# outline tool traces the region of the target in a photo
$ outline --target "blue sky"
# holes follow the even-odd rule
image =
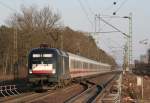
[[[68,26],[75,30],[79,30],[89,32],[93,32],[94,30],[93,26],[91,24],[87,18],[88,17],[94,24],[94,14],[99,13],[102,15],[112,15],[113,12],[116,11],[121,4],[124,0],[4,0],[0,0],[0,15],[1,13],[0,20],[0,24],[4,24],[11,14],[16,11],[19,12],[21,6],[24,5],[26,6],[35,5],[40,8],[48,5],[53,9],[61,14],[62,17],[61,22],[66,26]],[[145,46],[141,44],[139,44],[139,41],[144,39],[146,38],[150,39],[150,29],[149,22],[150,14],[149,12],[150,8],[149,3],[150,5],[150,0],[126,0],[126,2],[117,13],[117,16],[128,16],[131,11],[133,15],[133,58],[138,58],[140,54],[144,54],[145,53],[148,46]],[[111,48],[113,47],[122,47],[124,44],[125,40],[121,33],[113,33],[111,34],[99,34],[95,36],[97,39],[99,47],[103,48],[105,50],[110,53],[117,58],[118,61],[122,61],[122,50],[121,52],[119,48],[116,52]],[[120,29],[124,32],[128,33],[128,20],[120,19],[108,19],[104,18],[112,24]],[[100,29],[104,31],[114,30],[108,26],[101,22]],[[81,2],[88,15],[86,15],[80,5],[79,1]],[[112,5],[114,1],[118,2],[117,3],[116,5]]]

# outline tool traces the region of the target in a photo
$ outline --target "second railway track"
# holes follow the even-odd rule
[[[51,98],[51,101],[47,101],[47,103],[52,102],[50,103],[54,102],[53,103],[59,102],[58,103],[64,102],[62,101],[67,98],[69,95],[66,97],[61,94],[65,94],[63,95],[71,94],[68,92],[73,92],[73,91],[75,88],[80,90],[77,90],[80,92],[84,90],[84,88],[78,84],[74,84],[71,86],[69,86],[65,88],[56,90],[50,90],[46,92],[42,93],[30,92],[32,93],[25,93],[20,95],[9,97],[1,98],[0,101],[2,103],[42,103],[40,102],[46,99],[44,98]],[[76,95],[77,93],[73,94],[72,95]],[[58,99],[57,99],[54,97],[58,97]]]
[[[6,97],[5,99],[1,100],[0,101],[0,102],[5,103],[30,103],[36,100],[41,98],[41,99],[49,95],[50,94],[52,94],[50,92],[42,93],[35,93],[31,92],[33,93],[28,93],[17,96],[12,97],[8,98]]]
[[[110,87],[111,84],[110,83],[117,78],[118,75],[111,75],[111,76],[106,79],[108,80],[104,79],[101,81],[102,82],[96,85],[94,85],[83,92],[82,93],[71,98],[64,102],[67,103],[96,103],[97,97],[103,93],[104,93],[105,89],[105,87],[108,87],[106,86]]]

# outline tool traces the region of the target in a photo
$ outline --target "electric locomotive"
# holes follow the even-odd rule
[[[67,52],[65,52],[59,49],[53,48],[41,47],[43,48],[35,48],[30,51],[28,58],[28,67],[29,71],[28,78],[30,83],[36,85],[43,85],[47,83],[50,84],[61,84],[61,85],[75,78],[79,78],[90,77],[90,76],[99,74],[112,71],[111,70],[111,66],[108,64],[106,64],[89,59],[84,57]]]

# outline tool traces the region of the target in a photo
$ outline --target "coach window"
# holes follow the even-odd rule
[[[89,63],[87,63],[87,69],[91,68],[89,67]]]
[[[78,67],[78,61],[75,61],[76,63],[75,62],[76,66],[76,70]]]
[[[81,67],[83,70],[83,63],[85,62],[81,62]]]
[[[78,60],[77,63],[77,68],[79,68],[79,64],[80,65]]]
[[[92,69],[92,64],[90,64],[90,69]]]
[[[76,68],[76,64],[75,60],[73,60],[74,68],[75,69]]]
[[[82,62],[80,61],[79,60],[80,64],[80,70],[82,67]]]
[[[79,65],[80,70],[82,67],[81,61],[78,61]]]
[[[99,70],[99,65],[97,65],[97,69]]]
[[[102,71],[102,65],[99,65],[99,66]]]
[[[78,61],[78,66],[79,70],[81,67],[81,63],[82,62]]]
[[[102,64],[102,68],[104,71],[104,66]]]
[[[91,63],[89,63],[89,69],[91,69]]]
[[[80,69],[82,69],[82,62],[80,60]]]
[[[88,69],[88,65],[85,61],[85,69]]]
[[[73,60],[73,68],[77,68],[75,67],[76,65],[75,64],[75,60]]]
[[[95,65],[93,64],[92,66],[94,70],[95,66]]]
[[[78,61],[76,61],[76,70],[78,67]]]
[[[76,67],[76,61],[74,59],[74,70]]]
[[[73,68],[73,60],[71,60],[70,67]]]
[[[94,64],[92,64],[92,69],[94,69]]]
[[[83,62],[81,62],[81,67],[83,70]]]
[[[85,62],[83,62],[83,70],[85,67]]]
[[[90,69],[92,69],[92,64],[90,64]]]
[[[76,65],[75,64],[75,60],[73,60],[73,68],[77,68],[75,67]]]
[[[94,69],[96,69],[96,64],[94,64]]]
[[[85,68],[88,69],[88,63],[85,63]]]
[[[84,62],[84,69],[88,68],[87,67],[87,63]]]
[[[71,60],[71,68],[74,68],[74,60]]]
[[[77,69],[78,68],[78,64],[76,60],[75,61],[75,68]]]

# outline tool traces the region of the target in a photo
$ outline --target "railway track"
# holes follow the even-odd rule
[[[94,86],[90,88],[89,88],[80,94],[76,96],[69,99],[70,100],[65,101],[65,103],[76,103],[85,102],[85,103],[89,100],[91,100],[89,99],[93,97],[92,96],[97,94],[97,86],[96,85]],[[87,98],[88,98],[88,99],[87,100]]]
[[[120,75],[115,76],[113,80],[108,83],[110,84],[106,85],[105,86],[105,87],[97,96],[91,103],[121,103],[121,88],[122,78],[122,74],[118,74]]]
[[[65,93],[66,91],[66,93],[72,89],[77,87],[80,85],[74,84],[73,85],[62,89],[52,90],[48,90],[47,92],[39,93],[34,92],[21,94],[20,95],[12,96],[7,97],[3,98],[0,99],[0,103],[34,103],[35,101],[35,103],[44,99],[45,98],[49,97],[53,97],[55,95],[59,94],[60,92]],[[54,97],[53,99],[55,99]]]
[[[1,98],[0,101],[2,103],[43,103],[41,102],[48,103],[64,103],[62,102],[69,103],[91,103],[91,102],[95,103],[96,99],[99,95],[103,94],[104,91],[105,93],[104,87],[108,86],[112,80],[116,77],[116,73],[114,74],[112,74],[108,73],[110,74],[101,75],[101,76],[94,80],[94,79],[89,80],[90,85],[87,86],[88,88],[85,87],[85,85],[78,84],[74,84],[72,85],[61,89],[51,90],[48,91],[43,93],[37,93],[33,92],[20,94],[21,95],[16,96]],[[119,75],[118,72],[117,74]],[[94,83],[91,83],[92,82]]]
[[[30,103],[38,99],[41,99],[49,95],[50,94],[52,94],[50,92],[42,93],[37,93],[33,92],[35,93],[31,92],[33,93],[28,93],[17,96],[9,97],[7,99],[7,97],[1,100],[0,101],[2,103]]]
[[[105,92],[108,88],[109,90],[112,85],[111,82],[116,79],[117,76],[115,75],[110,76],[107,80],[105,79],[106,80],[100,83],[101,84],[94,85],[83,92],[82,93],[71,98],[64,102],[67,103],[97,103],[97,102],[104,93],[105,95]]]

